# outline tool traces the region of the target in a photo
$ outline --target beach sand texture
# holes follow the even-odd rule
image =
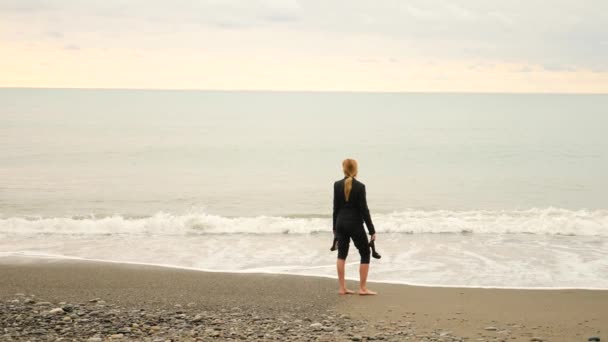
[[[336,280],[325,278],[264,274],[211,273],[161,267],[82,261],[41,260],[10,258],[0,264],[1,340],[57,340],[58,336],[68,339],[97,341],[106,340],[248,340],[335,341],[370,340],[407,341],[585,341],[594,335],[608,340],[608,291],[594,290],[523,290],[421,287],[374,283],[369,286],[380,293],[377,297],[337,295]],[[349,281],[349,288],[356,289],[358,283]]]

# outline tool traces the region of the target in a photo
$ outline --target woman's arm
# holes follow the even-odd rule
[[[370,235],[374,235],[375,233],[375,229],[373,224],[371,218],[366,199],[366,190],[365,185],[362,185],[361,195],[360,196],[359,201],[359,205],[361,213],[366,225]]]
[[[336,233],[336,223],[338,214],[339,206],[338,198],[337,193],[337,185],[338,184],[334,183],[334,187],[333,204],[333,230],[334,236]]]

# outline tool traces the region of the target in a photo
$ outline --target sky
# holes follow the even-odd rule
[[[163,89],[267,90],[359,91],[608,93],[608,1],[604,0],[412,0],[174,0],[170,1],[146,0],[0,0],[0,87],[158,88]]]

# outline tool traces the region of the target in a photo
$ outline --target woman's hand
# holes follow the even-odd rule
[[[376,234],[372,234],[374,235],[371,235],[371,241],[375,241],[376,239]]]

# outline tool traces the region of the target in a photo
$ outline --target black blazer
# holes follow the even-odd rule
[[[353,178],[352,187],[349,197],[349,201],[347,203],[344,192],[344,184],[347,177],[345,177],[341,180],[339,180],[334,183],[333,216],[333,232],[336,233],[336,223],[340,209],[344,207],[346,203],[356,209],[358,213],[357,218],[361,220],[361,223],[365,222],[370,235],[375,234],[375,229],[371,219],[370,213],[367,205],[365,184],[362,183],[355,178]]]

